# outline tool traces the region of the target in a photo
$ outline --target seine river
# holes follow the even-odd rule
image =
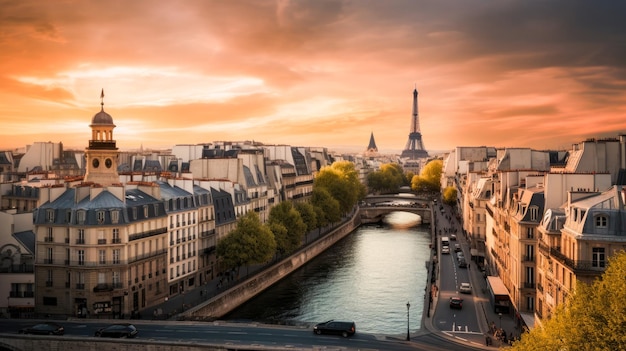
[[[331,319],[355,320],[358,332],[392,335],[406,335],[407,325],[407,302],[410,302],[409,323],[411,333],[421,328],[427,272],[425,263],[429,256],[430,235],[427,226],[420,226],[403,229],[395,228],[388,225],[378,226],[369,225],[360,227],[345,238],[300,269],[268,289],[224,318],[231,321],[254,321],[273,324],[310,325]]]

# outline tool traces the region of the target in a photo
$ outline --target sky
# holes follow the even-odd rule
[[[399,153],[406,146],[411,126],[414,88],[419,92],[419,125],[426,150],[447,150],[460,146],[530,147],[536,149],[565,149],[588,138],[612,138],[626,133],[626,1],[601,0],[228,0],[153,1],[149,0],[70,1],[0,0],[0,149],[13,149],[37,142],[62,142],[65,148],[83,149],[89,144],[91,118],[100,111],[101,93],[104,89],[104,110],[112,116],[116,127],[113,134],[119,149],[169,148],[174,145],[246,140],[264,143],[365,151],[372,132],[380,153]]]

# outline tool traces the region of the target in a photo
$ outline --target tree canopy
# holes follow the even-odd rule
[[[422,193],[439,193],[441,188],[441,177],[443,169],[443,160],[433,160],[427,163],[421,171],[419,175],[414,176],[411,181],[411,186],[412,190]]]
[[[449,186],[444,189],[442,201],[446,204],[452,206],[456,205],[457,201],[457,190],[454,186]]]
[[[401,166],[395,162],[381,165],[379,170],[368,174],[367,179],[367,183],[371,193],[397,193],[401,186],[408,184],[408,181]]]
[[[555,351],[566,350],[626,350],[626,276],[626,252],[622,251],[609,259],[609,263],[603,275],[592,283],[588,285],[579,281],[576,286],[575,292],[570,296],[566,303],[558,307],[549,319],[542,321],[542,325],[533,329],[528,333],[522,335],[521,339],[513,344],[508,350],[524,351],[539,350]]]
[[[357,202],[365,197],[366,193],[366,187],[359,181],[358,174],[353,163],[348,161],[339,161],[327,166],[323,167],[317,175],[314,181],[314,187],[322,187],[326,188],[330,195],[339,202],[341,213],[348,213]]]
[[[216,250],[221,263],[225,267],[239,269],[243,265],[266,263],[272,258],[276,250],[276,243],[272,232],[267,225],[262,224],[257,213],[250,211],[238,220],[236,228],[218,242]]]
[[[268,222],[275,237],[277,251],[281,256],[292,252],[299,248],[302,243],[304,235],[307,229],[306,225],[302,219],[300,213],[296,210],[291,201],[284,201],[271,208],[269,215]],[[282,225],[286,230],[286,232],[279,228],[278,225]],[[278,229],[278,231],[273,230]]]

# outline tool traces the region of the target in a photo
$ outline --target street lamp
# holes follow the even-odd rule
[[[408,301],[406,305],[407,309],[407,335],[406,340],[409,341],[410,341],[409,324],[409,314],[410,304]]]
[[[502,313],[499,313],[499,319],[500,329],[502,329],[502,321],[501,323],[502,319]]]

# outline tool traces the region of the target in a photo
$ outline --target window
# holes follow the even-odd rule
[[[83,250],[77,250],[77,255],[78,265],[85,265],[85,251]]]
[[[605,249],[603,248],[593,248],[592,251],[592,266],[595,267],[605,267]]]
[[[530,219],[533,221],[537,221],[538,219],[539,212],[539,208],[536,206],[531,206],[530,209]]]
[[[121,282],[120,273],[116,271],[112,272],[112,282],[114,287],[116,288],[120,288],[121,286]]]
[[[78,224],[84,224],[86,216],[86,214],[84,210],[79,210],[81,211],[77,211],[77,220]]]
[[[43,305],[50,306],[57,306],[57,298],[55,297],[45,297],[44,295],[43,300]]]
[[[534,237],[534,228],[532,227],[527,227],[527,239],[533,239]]]
[[[607,216],[603,215],[599,215],[595,217],[595,224],[596,228],[607,228],[608,223],[608,219]]]
[[[85,244],[85,234],[84,229],[78,229],[78,233],[77,244]]]
[[[135,207],[132,208],[133,220],[136,220],[137,218],[137,208]]]
[[[46,220],[49,224],[50,223],[54,222],[55,213],[54,209],[47,209],[46,212]]]
[[[119,211],[117,210],[112,210],[111,213],[111,221],[114,225],[115,224],[119,223]]]
[[[120,264],[120,249],[114,249],[113,252],[113,264]]]
[[[99,263],[102,264],[106,264],[106,251],[104,250],[99,250],[98,254],[99,258]]]
[[[106,284],[106,273],[100,272],[98,274],[98,284],[101,285]]]
[[[53,229],[52,227],[48,227],[47,230],[47,235],[45,239],[45,242],[53,242]]]
[[[149,213],[148,208],[150,208],[146,205],[147,206],[143,206],[143,208],[144,218],[148,218]]]
[[[103,224],[105,220],[105,212],[100,210],[96,212],[96,219],[98,224]]]
[[[47,270],[47,273],[46,286],[49,287],[53,286],[53,270]]]
[[[112,243],[121,243],[120,237],[119,234],[119,228],[116,228],[112,229],[112,234],[113,240],[112,238]]]
[[[84,273],[82,272],[78,272],[76,275],[76,289],[80,289],[80,290],[84,289],[85,280]]]
[[[46,248],[47,254],[46,262],[44,263],[51,264],[53,263],[53,250],[52,248]]]

